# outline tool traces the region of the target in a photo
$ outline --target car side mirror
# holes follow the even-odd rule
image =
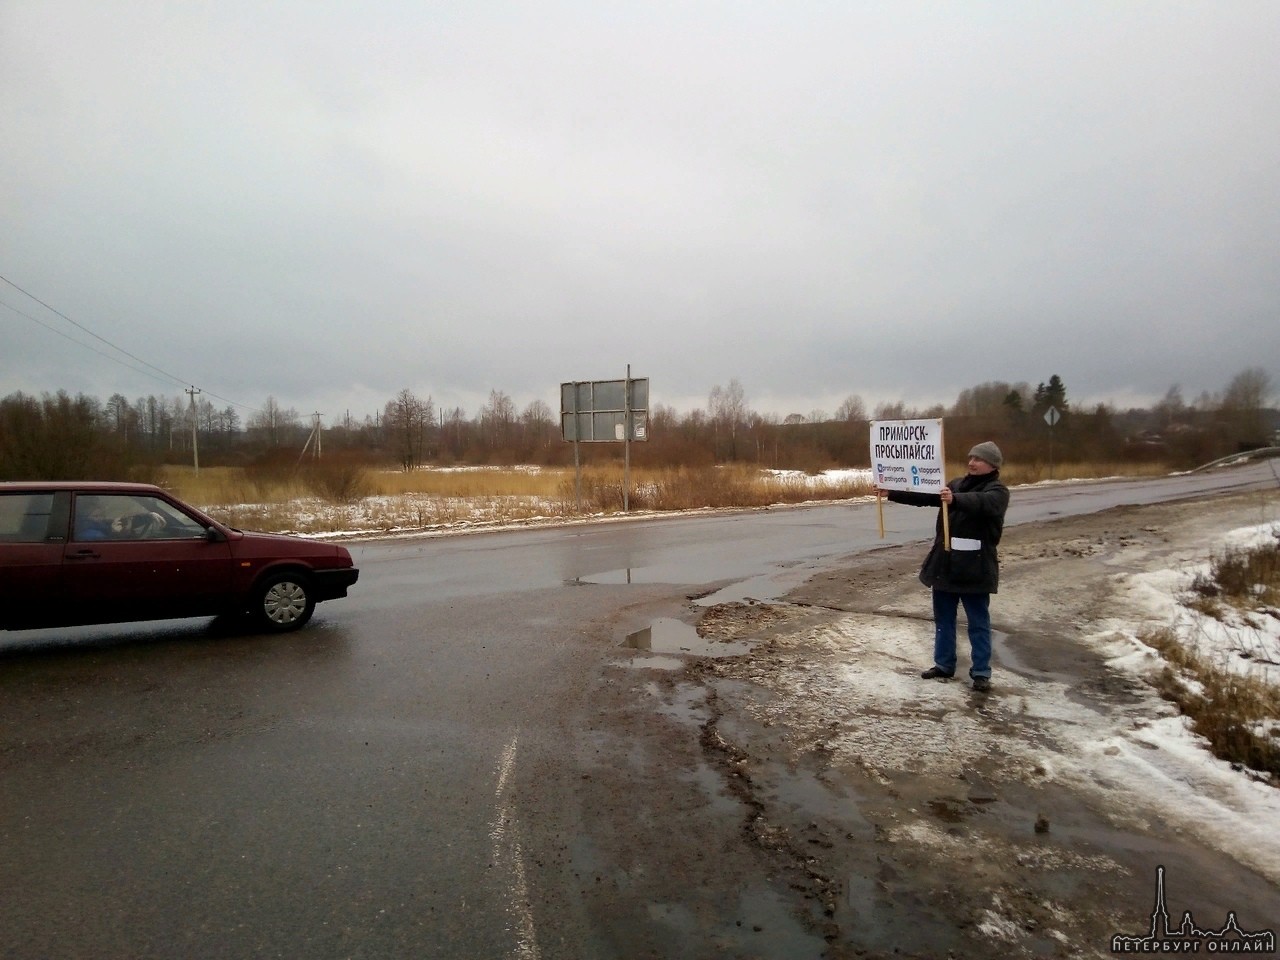
[[[208,527],[206,530],[205,538],[208,543],[217,543],[222,542],[226,539],[224,534],[217,527]]]

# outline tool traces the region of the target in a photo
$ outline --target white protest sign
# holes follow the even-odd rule
[[[938,494],[945,485],[943,438],[943,423],[941,419],[929,420],[872,421],[870,425],[870,456],[873,482],[876,487],[884,489]]]

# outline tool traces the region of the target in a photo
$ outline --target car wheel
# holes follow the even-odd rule
[[[281,573],[269,577],[258,586],[254,613],[259,623],[272,632],[286,632],[298,629],[307,623],[314,611],[315,601],[310,582],[304,575],[297,573]]]

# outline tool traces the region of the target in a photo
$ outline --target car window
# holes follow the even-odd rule
[[[0,493],[0,542],[42,542],[47,538],[54,497],[53,493]]]
[[[201,523],[163,499],[152,497],[137,497],[136,500],[154,517],[158,514],[165,522],[151,533],[151,539],[170,539],[203,538],[208,529]]]
[[[160,498],[142,495],[102,494],[83,494],[76,497],[73,539],[80,541],[107,540],[114,541],[203,538],[207,529],[200,523]]]

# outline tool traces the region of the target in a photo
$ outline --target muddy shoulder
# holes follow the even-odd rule
[[[694,873],[760,867],[771,880],[753,901],[768,921],[754,924],[749,903],[735,907],[758,938],[770,926],[791,944],[759,955],[964,957],[1109,956],[1113,936],[1142,934],[1150,928],[1157,867],[1177,888],[1177,908],[1220,923],[1228,911],[1271,923],[1277,914],[1276,876],[1196,829],[1195,821],[1159,802],[1160,783],[1108,782],[1106,743],[1111,737],[1159,750],[1141,737],[1142,727],[1177,712],[1139,679],[1110,667],[1098,638],[1108,624],[1138,615],[1117,585],[1127,575],[1204,557],[1207,544],[1230,529],[1260,522],[1257,496],[1114,509],[1097,515],[1012,527],[1001,546],[1002,580],[991,607],[996,637],[993,691],[979,695],[963,679],[966,660],[952,682],[924,681],[918,676],[931,660],[932,627],[928,592],[914,577],[927,545],[918,543],[852,556],[777,601],[688,608],[688,618],[708,642],[751,643],[747,655],[692,658],[681,671],[659,670],[630,704],[634,732],[654,710],[684,740],[651,747],[673,769],[648,771],[653,783],[674,776],[689,790],[680,792],[721,851],[715,867],[698,859]],[[673,856],[669,866],[675,876],[691,862]]]

